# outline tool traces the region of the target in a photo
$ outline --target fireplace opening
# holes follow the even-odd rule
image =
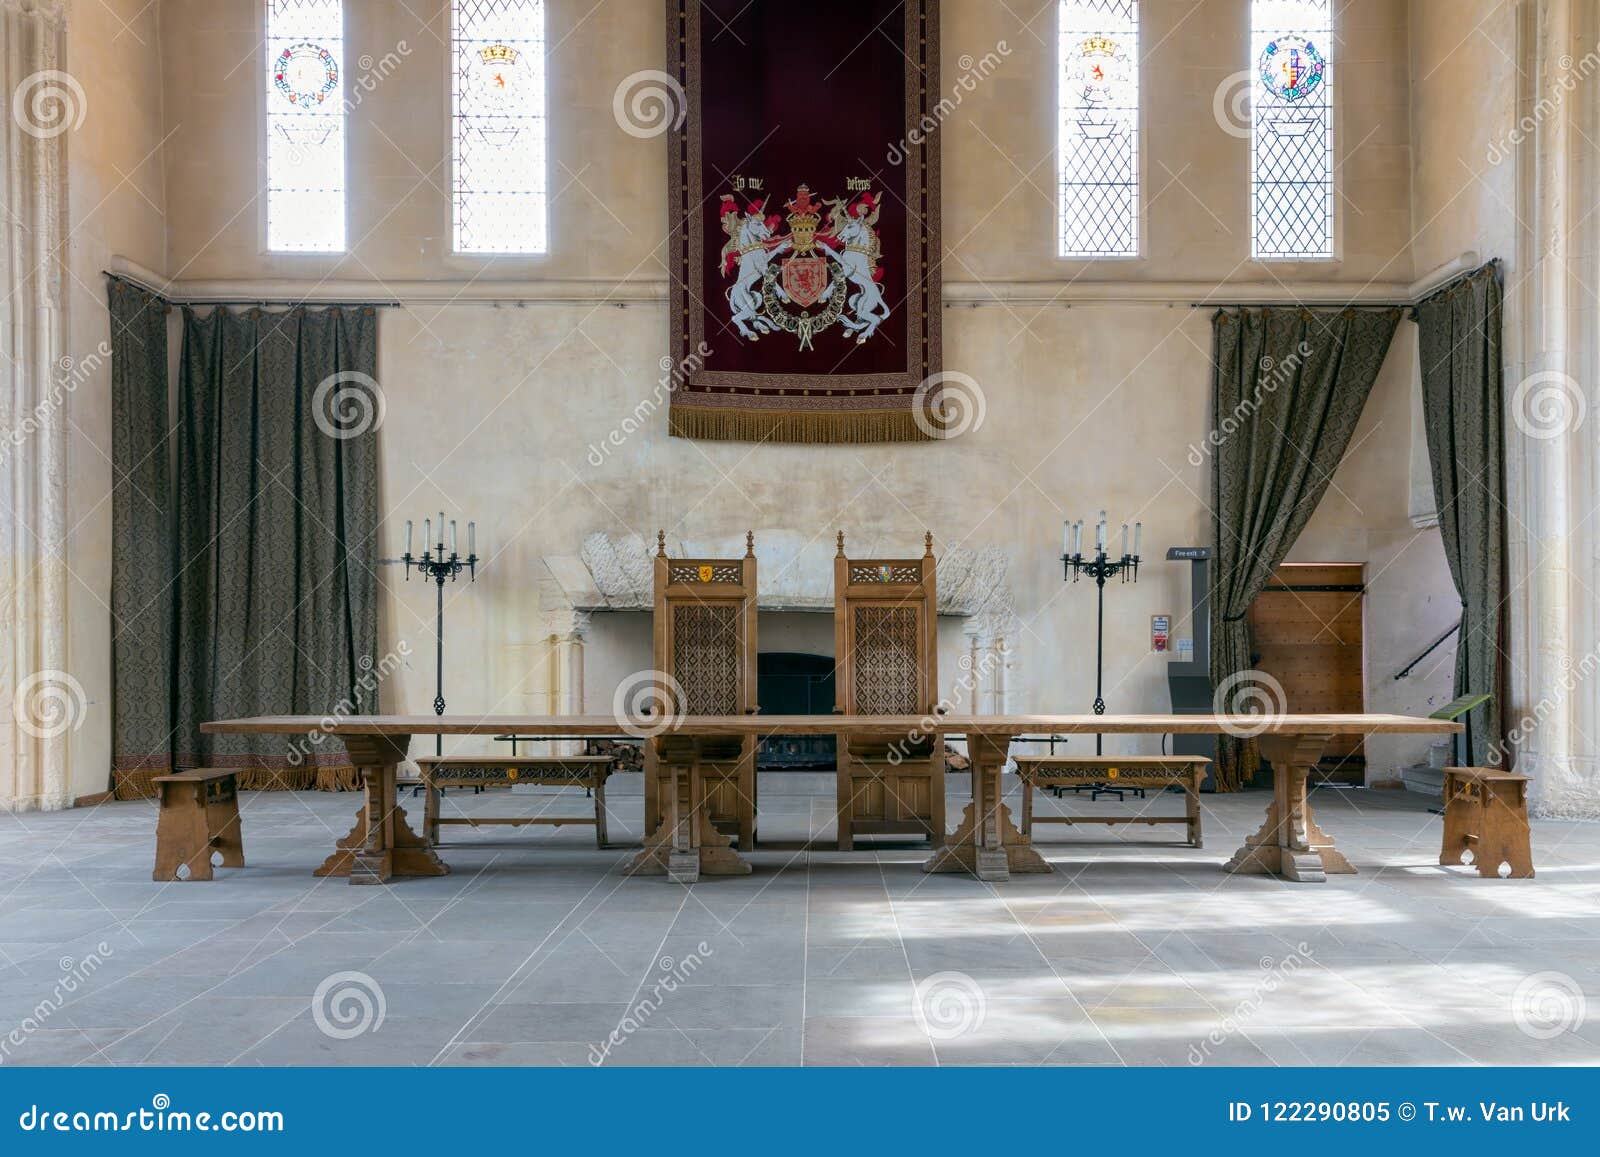
[[[834,659],[830,656],[793,652],[764,652],[757,655],[757,690],[760,713],[764,715],[831,715],[835,704]],[[836,762],[836,738],[830,735],[771,736],[761,742],[757,755],[757,768],[762,771],[793,770],[833,770]]]

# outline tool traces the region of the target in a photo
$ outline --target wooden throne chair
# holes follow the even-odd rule
[[[893,715],[925,717],[938,713],[936,614],[936,576],[931,533],[926,536],[925,556],[913,559],[853,559],[846,556],[842,531],[835,560],[836,710],[848,715]],[[945,842],[944,745],[933,738],[900,734],[839,736],[837,740],[837,814],[839,851],[851,850],[858,834],[923,834],[936,848]]]
[[[671,676],[668,688],[675,713],[699,715],[739,715],[757,713],[757,574],[752,533],[747,533],[747,553],[740,559],[673,559],[666,556],[665,531],[658,533],[658,552],[654,561],[654,668]],[[751,850],[756,840],[756,737],[701,739],[695,757],[705,798],[699,802],[716,831],[736,837],[741,851]],[[667,736],[646,745],[645,828],[648,837],[660,828],[673,780],[670,764],[685,754],[674,749],[686,742]]]

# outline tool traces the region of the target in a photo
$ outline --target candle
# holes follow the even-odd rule
[[[1073,552],[1074,556],[1081,556],[1083,530],[1084,522],[1080,518],[1074,525],[1074,543]]]
[[[1129,529],[1128,525],[1125,521],[1121,527],[1121,553],[1122,557],[1128,557],[1129,533]]]
[[[440,554],[442,557],[444,549],[445,522],[442,510],[439,512],[438,527],[438,534],[440,540],[438,544]]]
[[[475,542],[475,521],[469,521],[468,526],[468,540],[469,556],[476,557]]]
[[[1097,553],[1103,553],[1106,543],[1107,520],[1106,511],[1102,510],[1100,513],[1097,525],[1096,542],[1096,549]]]
[[[449,539],[450,551],[452,556],[456,555],[457,551],[457,539],[456,520],[450,520],[449,527]]]
[[[1134,525],[1134,545],[1133,554],[1135,558],[1140,557],[1141,552],[1142,522],[1136,522]]]
[[[1072,525],[1071,520],[1066,520],[1063,525],[1063,543],[1062,548],[1064,556],[1071,556]]]
[[[405,554],[408,558],[412,553],[413,525],[412,520],[407,519],[405,523]]]
[[[431,549],[431,519],[425,519],[424,526],[424,557],[426,557]]]

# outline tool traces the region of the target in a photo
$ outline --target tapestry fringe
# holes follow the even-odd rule
[[[673,405],[669,415],[669,431],[672,436],[705,440],[822,444],[826,443],[851,444],[913,442],[934,440],[918,423],[910,410],[862,412],[764,411],[729,410]]]

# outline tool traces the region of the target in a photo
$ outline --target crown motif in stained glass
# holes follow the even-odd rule
[[[276,88],[290,103],[300,107],[314,107],[322,103],[337,88],[339,76],[337,63],[328,49],[314,43],[302,41],[288,46],[279,54],[274,69],[274,83]]]
[[[1304,99],[1320,86],[1324,78],[1326,61],[1313,43],[1304,37],[1290,34],[1276,38],[1265,47],[1259,62],[1259,74],[1263,84],[1269,92],[1285,101],[1294,102]]]

